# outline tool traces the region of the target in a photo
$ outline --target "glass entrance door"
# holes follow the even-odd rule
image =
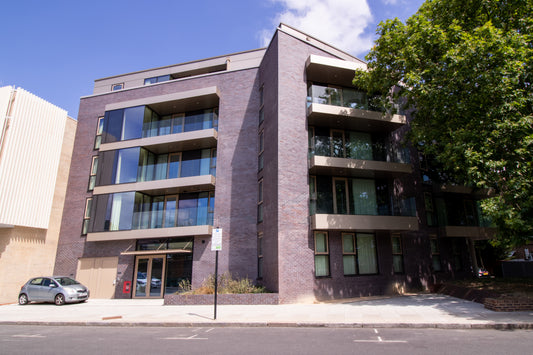
[[[165,270],[165,255],[156,255],[152,256],[140,256],[136,258],[135,270],[134,291],[133,297],[138,298],[161,298],[163,289],[163,277]]]

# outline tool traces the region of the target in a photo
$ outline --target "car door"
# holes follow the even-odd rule
[[[42,299],[42,286],[43,278],[36,278],[32,280],[29,283],[27,287],[27,291],[28,297],[30,301],[41,301]]]
[[[40,297],[42,301],[51,302],[53,302],[57,287],[57,284],[52,279],[48,278],[44,278],[41,286],[40,293]]]

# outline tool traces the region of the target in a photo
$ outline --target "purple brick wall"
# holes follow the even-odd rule
[[[98,117],[104,116],[105,104],[214,86],[218,87],[220,93],[216,196],[215,201],[215,223],[224,230],[223,241],[223,249],[219,255],[219,272],[230,272],[237,277],[249,277],[255,279],[257,272],[256,255],[257,151],[257,115],[259,104],[257,76],[257,69],[239,71],[220,74],[150,86],[126,91],[121,91],[81,99],[75,145],[73,154],[54,273],[75,276],[79,257],[116,256],[133,245],[136,241],[104,242],[86,242],[81,233],[85,203],[85,199],[91,195],[87,188],[92,156],[97,154],[93,147]],[[195,238],[193,269],[193,285],[200,285],[204,278],[214,271],[215,253],[210,250],[210,237]],[[122,297],[121,286],[124,281],[131,280],[133,273],[133,257],[119,257],[117,297]]]

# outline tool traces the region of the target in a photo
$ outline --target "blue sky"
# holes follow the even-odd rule
[[[12,85],[27,90],[68,111],[69,116],[77,118],[80,96],[91,95],[94,79],[263,47],[270,38],[279,22],[283,22],[329,43],[362,59],[371,47],[377,24],[383,20],[396,17],[405,20],[419,8],[424,0],[231,0],[225,1],[203,0],[190,1],[178,0],[95,0],[87,1],[65,0],[18,0],[3,3],[0,24],[0,42],[2,47],[0,59],[0,86]]]

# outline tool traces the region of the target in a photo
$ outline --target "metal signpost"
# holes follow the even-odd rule
[[[214,320],[216,320],[217,310],[217,299],[218,277],[218,254],[220,250],[222,250],[222,228],[216,228],[212,230],[211,250],[216,252],[215,265],[215,274],[214,297]]]

